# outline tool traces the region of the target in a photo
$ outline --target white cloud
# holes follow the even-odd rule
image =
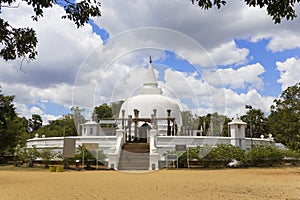
[[[222,44],[216,48],[212,49],[209,53],[210,56],[214,62],[218,65],[225,65],[240,64],[244,64],[246,61],[247,56],[249,52],[249,50],[245,48],[241,49],[236,47],[236,45],[234,41],[231,41],[225,44]]]
[[[187,104],[183,101],[190,99],[193,103],[189,105],[188,109],[192,110],[193,113],[199,115],[204,115],[208,113],[212,113],[216,112],[230,116],[235,116],[235,114],[241,115],[246,113],[244,106],[246,104],[250,104],[256,109],[261,109],[265,114],[269,114],[269,108],[273,101],[275,97],[267,96],[263,96],[258,93],[256,89],[251,89],[245,93],[238,93],[231,89],[227,89],[222,87],[215,87],[208,82],[202,79],[195,78],[195,74],[185,73],[171,70],[167,69],[165,72],[165,82],[162,86],[167,86],[168,89],[174,93],[177,99],[180,99],[182,107],[187,111]],[[235,74],[239,77],[239,72]],[[166,95],[170,95],[168,91]]]
[[[237,69],[230,68],[222,69],[216,69],[218,70],[212,72],[210,71],[204,71],[204,79],[208,82],[214,85],[220,86],[225,85],[223,86],[228,86],[233,89],[245,88],[246,84],[250,84],[252,89],[253,88],[260,89],[263,87],[263,81],[259,76],[263,74],[265,71],[264,67],[261,64],[257,63],[251,65],[243,66]]]
[[[271,40],[267,46],[267,49],[272,51],[273,52],[281,52],[288,49],[300,48],[300,40],[299,33],[291,31],[292,30],[282,30],[273,36]]]
[[[31,107],[29,111],[31,111],[29,112],[35,114],[39,115],[43,115],[44,113],[44,112],[41,108],[34,106],[32,107]]]
[[[245,107],[246,103],[248,105],[252,105],[253,108],[262,110],[266,115],[269,114],[270,106],[271,106],[274,99],[274,97],[270,96],[263,96],[258,93],[257,90],[253,89],[249,90],[248,92],[239,94],[234,91],[230,89],[226,89],[226,109],[229,116],[233,116],[237,114],[241,115],[246,113]]]
[[[288,89],[287,88],[287,87],[291,86],[299,82],[300,82],[300,59],[294,58],[296,57],[293,57],[289,58],[283,62],[276,62],[277,69],[280,71],[280,77],[278,81],[278,82],[282,84],[282,90]]]
[[[15,105],[17,114],[22,117],[27,117],[25,118],[30,119],[34,113],[40,115],[43,121],[43,125],[47,125],[49,122],[49,121],[58,119],[62,117],[62,115],[59,115],[57,116],[45,113],[46,112],[42,109],[36,106],[29,107],[25,104],[14,103]]]

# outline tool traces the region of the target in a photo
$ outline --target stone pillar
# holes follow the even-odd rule
[[[150,145],[149,162],[149,170],[157,170],[159,169],[158,162],[159,164],[158,160],[159,162],[159,156],[158,151],[155,144],[156,143],[157,131],[156,129],[151,129],[150,132]]]
[[[157,129],[157,120],[156,122],[157,114],[157,109],[153,109],[153,120],[154,118],[153,127],[155,129]]]
[[[125,110],[122,110],[122,129],[125,130]]]
[[[168,117],[167,122],[167,136],[171,136],[171,132],[170,119],[171,110],[169,108],[167,111],[167,119]]]
[[[130,115],[128,115],[128,141],[131,142],[131,130],[132,116]]]
[[[175,121],[173,119],[172,124],[172,135],[175,136]]]
[[[139,117],[139,110],[138,109],[134,109],[135,121],[134,120],[135,124],[134,137],[134,139],[139,141],[140,138],[138,136],[138,128],[137,124],[138,126],[138,121],[137,120]]]

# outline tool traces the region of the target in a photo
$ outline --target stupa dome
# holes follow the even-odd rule
[[[177,102],[170,98],[162,95],[162,89],[158,87],[158,85],[152,64],[151,58],[150,56],[150,60],[146,74],[145,74],[143,86],[138,90],[138,95],[129,98],[122,104],[119,115],[120,119],[123,115],[122,113],[123,109],[125,111],[124,116],[126,119],[130,114],[134,119],[134,109],[139,110],[139,118],[150,118],[154,113],[154,108],[156,111],[156,118],[168,118],[167,110],[171,110],[170,117],[175,119],[177,125],[180,126],[182,125],[181,111]]]

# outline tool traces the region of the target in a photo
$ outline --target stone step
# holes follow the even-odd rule
[[[133,151],[145,150],[143,149],[128,148],[130,149],[125,148],[127,149],[122,149],[120,157],[118,169],[121,170],[148,170],[149,166],[149,153],[147,152],[140,153],[134,152],[131,151],[135,150]]]
[[[149,144],[145,143],[127,143],[123,145],[122,149],[128,151],[128,152],[139,153],[148,153],[150,152],[150,148]]]
[[[151,146],[147,143],[126,143],[123,145],[123,149],[142,149],[146,148],[144,149],[149,149],[150,147]]]

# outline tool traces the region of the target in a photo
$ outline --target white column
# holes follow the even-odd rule
[[[150,145],[149,162],[149,170],[157,170],[159,169],[158,166],[159,155],[155,144],[156,142],[157,130],[155,129],[151,129],[150,132]]]

